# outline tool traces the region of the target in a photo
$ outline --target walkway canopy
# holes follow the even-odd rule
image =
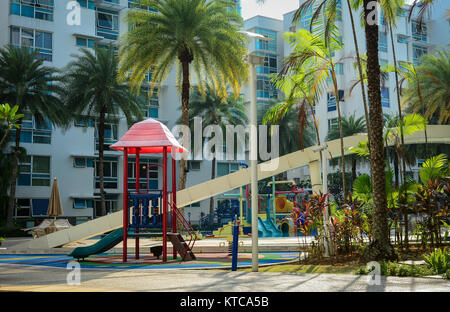
[[[167,153],[181,153],[188,152],[175,138],[166,125],[154,119],[150,118],[141,122],[134,124],[119,141],[109,147],[123,152],[126,147],[129,154],[136,154],[136,150],[138,149],[140,154],[163,153],[165,147],[167,147]]]

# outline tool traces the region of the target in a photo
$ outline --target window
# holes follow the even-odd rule
[[[158,88],[154,88],[153,92],[149,96],[149,88],[147,87],[142,87],[139,96],[143,104],[142,110],[143,114],[146,118],[159,118],[159,103]],[[145,79],[151,79],[151,77],[147,78],[148,76],[147,74]]]
[[[118,12],[99,8],[96,8],[97,12],[97,35],[112,40],[117,40],[119,32],[119,19]]]
[[[411,22],[412,32],[412,36],[414,40],[418,41],[427,42],[427,27],[425,23],[421,23],[423,24],[419,27],[419,23],[417,21],[413,21]]]
[[[387,35],[385,33],[381,32],[379,32],[379,45],[378,50],[381,52],[387,52]]]
[[[343,75],[344,73],[344,68],[343,63],[337,63],[335,67],[336,74],[339,75]]]
[[[331,118],[333,119],[328,119],[328,133],[330,133],[333,128],[338,126],[338,119],[336,118]]]
[[[397,37],[397,41],[398,43],[402,43],[407,44],[408,42],[408,41],[407,37],[398,35]]]
[[[277,33],[274,31],[261,28],[255,28],[255,33],[259,34],[269,39],[270,40],[265,40],[257,39],[255,40],[256,44],[256,50],[263,50],[275,53],[277,52]]]
[[[77,0],[81,7],[87,8],[89,9],[93,9],[94,11],[95,7],[95,2],[90,0]]]
[[[335,96],[331,93],[327,93],[327,111],[329,112],[338,110],[337,109],[337,104]]]
[[[10,14],[15,15],[23,16],[31,18],[40,19],[42,20],[53,21],[54,0],[25,0],[27,1],[21,0],[11,0],[10,10]]]
[[[76,40],[76,46],[82,47],[95,48],[95,41],[92,39],[85,38],[83,37],[78,37],[77,35]]]
[[[276,88],[273,84],[268,76],[257,76],[257,97],[260,98],[270,99],[271,98],[277,98],[278,96],[278,92]]]
[[[74,121],[74,125],[77,127],[95,127],[95,119],[94,117],[86,116],[81,116]]]
[[[239,170],[239,164],[237,163],[222,163],[218,162],[217,165],[217,176],[220,177],[234,172]]]
[[[421,56],[428,53],[428,51],[426,47],[421,46],[417,45],[413,45],[412,47],[413,51],[413,61],[414,65],[416,65],[420,64],[420,62],[419,60]]]
[[[296,31],[296,26],[294,25],[295,26],[290,26],[289,28],[289,32],[291,32],[295,33]]]
[[[381,90],[381,99],[382,107],[390,107],[389,92],[389,88],[386,88],[382,87]]]
[[[104,183],[104,188],[109,189],[117,189],[118,185],[118,159],[114,157],[104,157],[103,169]],[[95,176],[95,188],[100,188],[99,177],[99,161],[97,158],[95,161],[95,168],[94,172]]]
[[[112,120],[106,120],[104,126],[104,149],[108,149],[110,145],[114,144],[118,139],[118,121]],[[95,125],[95,136],[96,150],[100,149],[99,148],[99,136],[98,131],[99,127],[98,120]]]
[[[93,200],[91,199],[85,199],[75,198],[73,201],[73,208],[78,209],[94,208],[93,207]]]
[[[19,198],[15,200],[17,201],[16,202],[15,217],[29,217],[31,214],[31,199],[27,199]]]
[[[50,156],[38,156],[26,156],[19,164],[19,174],[17,182],[17,186],[50,186]]]
[[[153,9],[150,7],[137,4],[135,0],[128,0],[128,8],[139,9],[141,9],[153,12],[157,12],[157,10]]]
[[[197,171],[201,170],[200,169],[200,167],[201,161],[197,161],[189,160],[187,166],[188,166],[188,170]]]
[[[118,199],[116,194],[106,194],[105,197],[105,209],[107,214],[117,212],[118,210]],[[95,206],[94,213],[95,211],[95,216],[101,216],[101,201],[99,200],[95,200]]]
[[[84,157],[74,157],[73,163],[73,167],[78,168],[94,168],[94,161],[92,158]]]
[[[158,176],[159,172],[158,159],[140,158],[140,162],[139,179],[139,189],[157,190],[159,187],[159,182]],[[128,189],[133,191],[136,187],[136,162],[134,158],[130,158],[128,164]]]
[[[23,143],[49,144],[51,144],[52,131],[52,127],[51,123],[49,119],[37,121],[32,114],[28,113],[24,113],[24,117],[22,119],[22,125],[20,133],[20,142]],[[10,132],[10,141],[14,142],[15,138],[16,129],[12,129]]]
[[[22,47],[28,47],[38,50],[37,58],[47,61],[52,62],[52,34],[47,32],[38,31],[33,29],[29,29],[11,26],[10,31],[10,43],[15,46]]]

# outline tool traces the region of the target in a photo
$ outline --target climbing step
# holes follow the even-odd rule
[[[180,255],[182,257],[184,257],[183,261],[188,261],[195,260],[196,258],[194,254],[180,233],[168,233],[167,235],[172,244]]]

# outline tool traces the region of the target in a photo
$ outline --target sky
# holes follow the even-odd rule
[[[282,20],[284,14],[288,12],[292,11],[298,8],[299,4],[299,0],[265,0],[265,4],[256,4],[257,0],[241,0],[242,16],[244,20],[259,15],[280,19]]]

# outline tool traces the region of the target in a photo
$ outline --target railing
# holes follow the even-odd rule
[[[169,206],[170,205],[178,220],[179,220],[190,236],[189,242],[187,244],[187,248],[183,256],[182,257],[183,262],[185,258],[188,251],[191,250],[192,252],[195,243],[197,239],[197,236],[195,232],[188,221],[185,219],[183,215],[179,210],[173,203],[174,202],[169,202]]]

